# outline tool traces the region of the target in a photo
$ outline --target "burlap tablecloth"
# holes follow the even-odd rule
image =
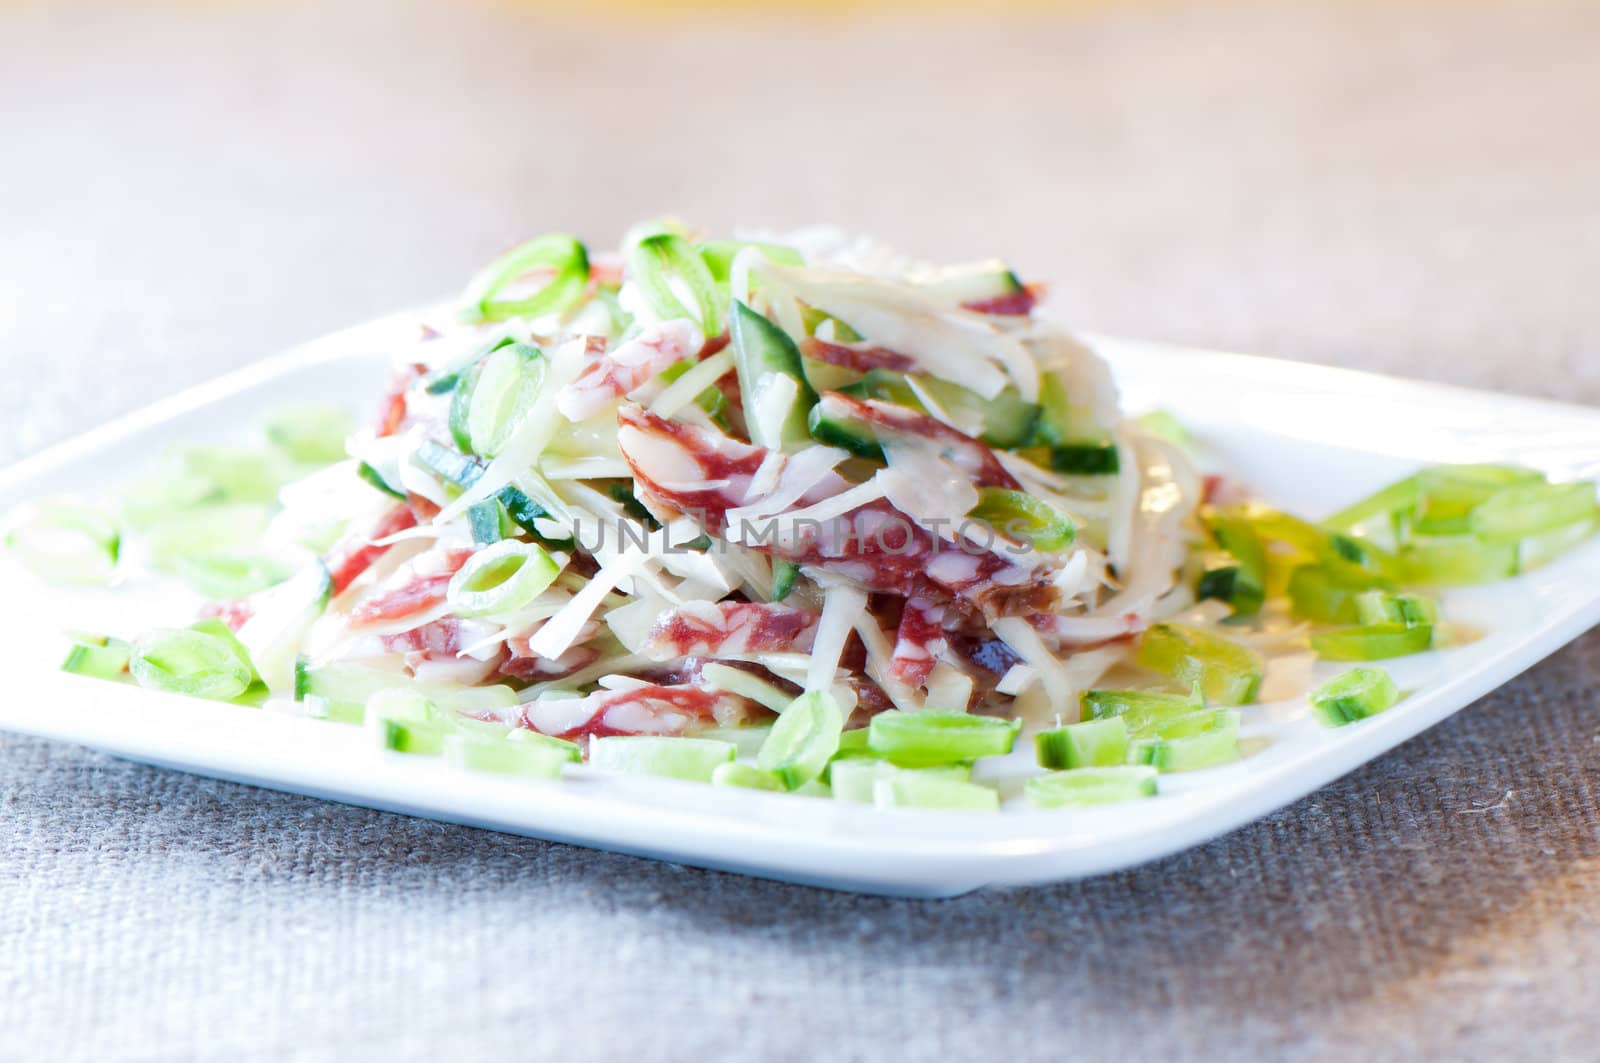
[[[1001,254],[1052,284],[1056,308],[1083,326],[1600,403],[1599,8],[1587,3],[1405,3],[1149,5],[1048,15],[718,16],[638,24],[476,5],[13,6],[0,11],[0,412],[2,457],[18,457],[160,395],[334,327],[451,290],[474,266],[520,234],[565,227],[609,241],[630,218],[670,209],[713,227],[837,220],[930,255]],[[8,1058],[982,1058],[1594,1058],[1600,886],[1595,804],[1600,638],[1590,636],[1446,724],[1277,816],[1178,858],[1085,883],[927,903],[847,896],[455,828],[167,773],[48,743],[0,736],[0,1056]]]

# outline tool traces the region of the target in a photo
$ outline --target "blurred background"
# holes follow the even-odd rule
[[[33,450],[103,417],[341,325],[455,291],[477,265],[519,237],[558,228],[610,243],[632,219],[671,211],[710,229],[837,222],[931,257],[1003,256],[1051,289],[1054,310],[1081,327],[1600,402],[1600,315],[1593,310],[1600,265],[1600,5],[1584,0],[1078,0],[1072,3],[573,3],[443,2],[33,3],[0,3],[0,357],[34,383],[0,398],[7,457]],[[84,358],[105,370],[86,389]]]

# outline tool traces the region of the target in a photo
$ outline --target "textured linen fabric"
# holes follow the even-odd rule
[[[1079,326],[1600,403],[1599,7],[1588,3],[1161,3],[1053,13],[838,18],[775,12],[638,22],[483,5],[0,6],[0,392],[0,456],[9,460],[297,340],[452,290],[476,265],[519,236],[562,227],[610,241],[631,218],[670,209],[711,227],[837,221],[930,256],[1002,255],[1053,285],[1055,307]],[[155,770],[58,744],[0,736],[0,1059],[603,1059],[1594,1058],[1593,972],[1600,968],[1599,637],[1589,636],[1426,735],[1257,825],[1158,864],[1081,883],[923,903],[848,896],[446,826]]]

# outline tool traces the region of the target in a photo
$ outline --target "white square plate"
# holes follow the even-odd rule
[[[984,886],[1048,882],[1117,870],[1199,844],[1292,802],[1458,711],[1600,621],[1600,541],[1591,541],[1550,566],[1506,583],[1448,593],[1444,603],[1452,618],[1487,632],[1480,642],[1394,662],[1391,670],[1410,697],[1380,717],[1333,731],[1316,725],[1301,698],[1246,708],[1244,759],[1227,767],[1163,778],[1158,798],[1099,809],[1039,812],[1011,801],[1000,815],[900,811],[664,781],[583,774],[547,785],[456,773],[433,760],[381,753],[360,729],[144,691],[60,673],[61,630],[89,627],[128,632],[191,619],[194,603],[132,592],[65,592],[38,582],[9,560],[0,561],[0,592],[10,604],[0,625],[0,656],[10,689],[0,703],[0,728],[72,742],[151,764],[397,812],[785,880],[877,893],[947,897]],[[1600,475],[1600,411],[1293,363],[1099,338],[1131,410],[1162,406],[1181,417],[1236,476],[1269,502],[1319,516],[1427,462],[1519,461],[1566,480]],[[0,476],[0,512],[31,496],[112,490],[175,442],[226,439],[281,406],[314,398],[369,412],[389,373],[391,353],[415,337],[418,314],[406,313],[336,334],[162,403],[21,463]],[[1020,774],[1032,753],[1019,747],[1009,774]]]

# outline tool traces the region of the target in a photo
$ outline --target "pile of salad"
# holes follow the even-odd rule
[[[1059,807],[1151,796],[1160,773],[1208,768],[1238,759],[1241,709],[1260,700],[1269,671],[1314,658],[1361,663],[1313,692],[1309,711],[1337,726],[1390,708],[1402,695],[1376,661],[1471,637],[1443,620],[1427,588],[1509,578],[1592,535],[1600,515],[1593,483],[1555,484],[1530,468],[1482,465],[1426,468],[1318,524],[1263,505],[1203,465],[1183,428],[1168,415],[1125,418],[1105,362],[1035,310],[1042,291],[999,262],[939,269],[821,229],[765,239],[721,240],[664,221],[635,227],[617,253],[598,253],[569,235],[546,235],[508,251],[476,279],[453,313],[425,321],[364,429],[330,408],[292,411],[269,422],[262,447],[190,447],[110,510],[70,499],[45,500],[12,520],[10,550],[44,574],[79,582],[178,577],[209,600],[190,627],[74,637],[66,671],[368,728],[382,750],[445,757],[458,768],[548,779],[576,771],[617,771],[903,807],[994,810],[1003,793],[979,761],[1009,754],[1026,726],[1040,766],[1019,787],[1036,806]]]

